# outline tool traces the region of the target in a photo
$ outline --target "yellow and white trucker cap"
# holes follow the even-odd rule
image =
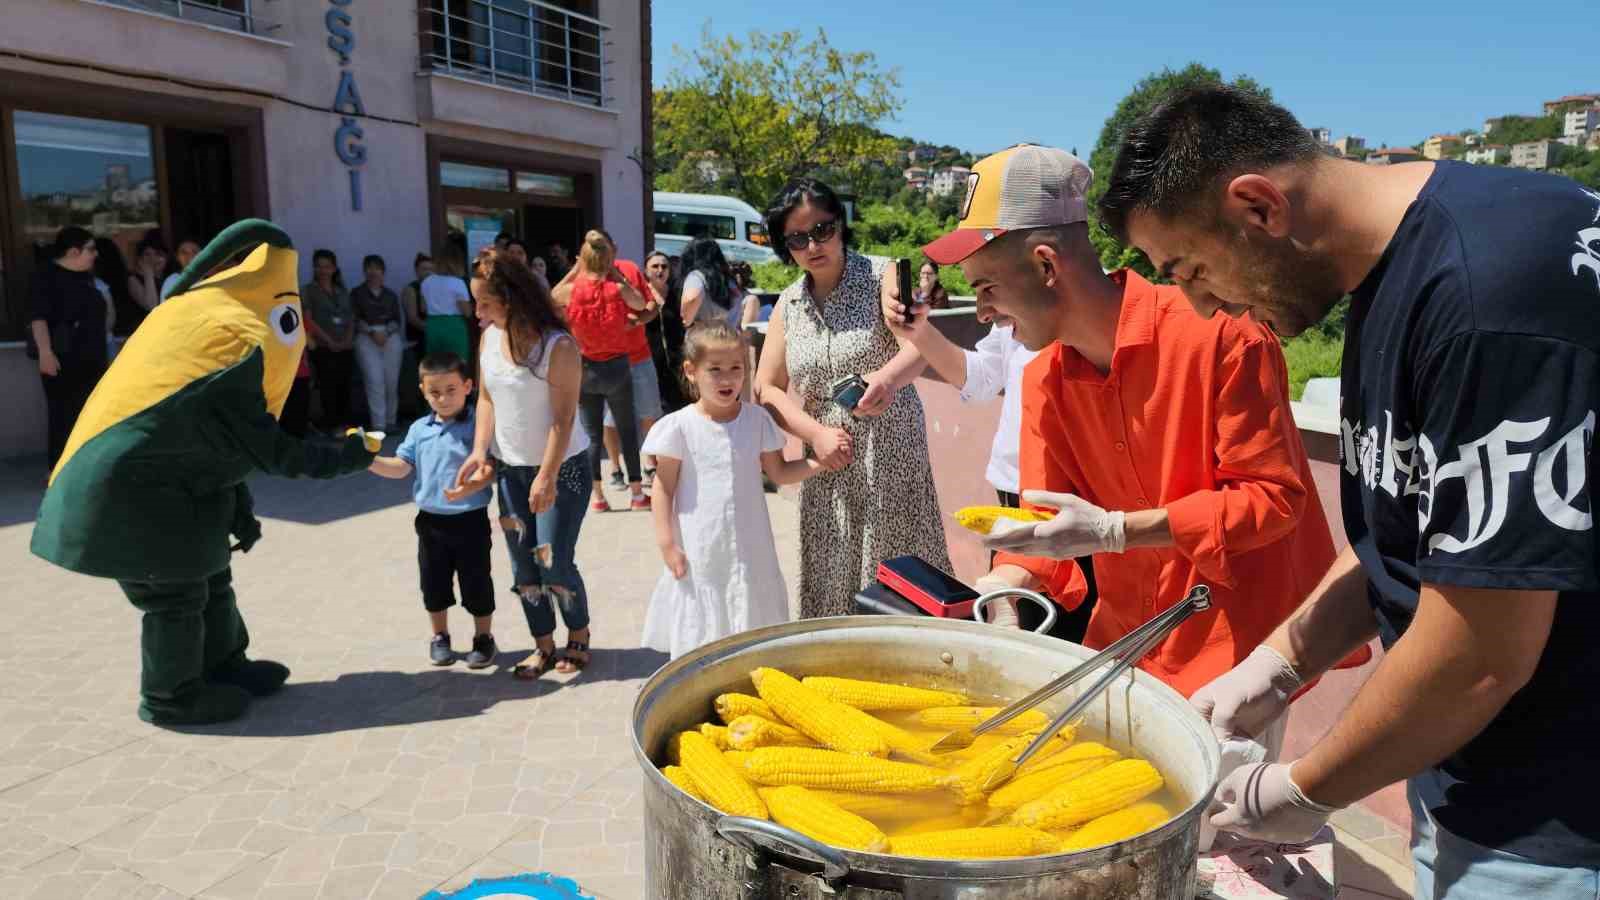
[[[1086,194],[1092,180],[1092,170],[1081,160],[1064,150],[1022,143],[978,161],[968,177],[967,192],[957,229],[924,246],[923,253],[939,266],[959,263],[999,236],[1011,230],[1058,226],[1087,221]]]

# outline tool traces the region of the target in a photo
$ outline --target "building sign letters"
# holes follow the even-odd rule
[[[348,69],[356,41],[352,28],[353,18],[346,10],[353,0],[330,0],[331,6],[326,12],[324,22],[329,35],[327,46],[339,56],[341,72],[332,109],[342,117],[334,136],[335,151],[340,161],[348,167],[352,210],[362,211],[362,193],[361,168],[367,160],[364,132],[356,119],[366,115],[353,72]]]

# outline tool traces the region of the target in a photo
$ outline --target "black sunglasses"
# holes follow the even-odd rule
[[[785,234],[784,239],[786,246],[792,251],[800,251],[806,249],[809,244],[814,241],[820,246],[833,238],[838,231],[838,220],[829,220],[819,223],[806,232],[794,232]]]

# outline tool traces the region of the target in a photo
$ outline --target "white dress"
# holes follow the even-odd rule
[[[771,529],[761,475],[760,453],[783,449],[784,436],[766,409],[744,402],[737,418],[727,423],[714,422],[692,404],[659,420],[651,430],[641,452],[681,460],[673,510],[676,538],[687,559],[687,573],[681,581],[665,570],[655,589],[646,615],[642,643],[676,658],[710,642],[746,630],[789,621],[787,592]]]

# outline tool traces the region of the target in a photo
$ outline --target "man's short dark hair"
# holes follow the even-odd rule
[[[1104,193],[1097,204],[1101,227],[1126,244],[1128,221],[1133,213],[1144,209],[1164,219],[1193,211],[1209,199],[1212,188],[1223,177],[1321,157],[1319,145],[1289,111],[1258,94],[1226,85],[1217,84],[1180,89],[1130,126],[1124,134]]]
[[[419,364],[419,376],[456,374],[465,380],[471,376],[464,360],[458,355],[452,352],[442,351],[429,354],[423,357]]]

